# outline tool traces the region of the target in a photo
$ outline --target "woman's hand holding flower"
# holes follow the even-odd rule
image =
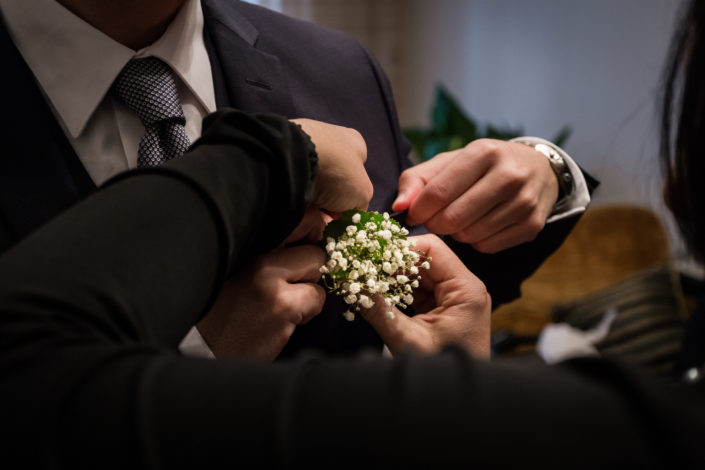
[[[394,316],[387,315],[389,308],[382,302],[376,302],[372,309],[361,309],[361,314],[375,329],[393,354],[411,350],[426,353],[434,353],[446,346],[455,345],[462,347],[472,354],[479,357],[490,357],[490,327],[491,299],[482,282],[469,271],[444,242],[434,235],[424,235],[410,238],[416,241],[416,249],[423,251],[433,259],[430,269],[424,272],[421,284],[414,292],[415,301],[413,305],[418,313],[412,317],[408,317],[394,307]]]

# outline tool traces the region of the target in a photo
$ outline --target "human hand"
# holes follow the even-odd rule
[[[373,193],[373,187],[364,166],[367,156],[366,144],[360,133],[353,129],[334,125],[308,119],[292,119],[291,121],[301,126],[304,131],[308,134],[315,145],[319,160],[313,206],[333,212],[341,212],[351,209],[367,209]]]
[[[309,207],[305,213],[303,218],[298,225],[284,241],[280,245],[280,247],[287,246],[293,244],[305,244],[303,243],[315,244],[321,240],[323,232],[327,223],[332,220],[331,216],[322,212],[318,209],[314,207]]]
[[[542,229],[558,197],[558,182],[546,157],[531,147],[520,143],[486,139],[479,139],[458,150],[442,153],[429,160],[404,171],[399,180],[399,195],[391,208],[395,211],[408,210],[407,223],[413,225],[424,224],[429,231],[439,234],[448,234],[459,241],[470,244],[480,252],[493,253],[533,240]]]
[[[322,310],[325,299],[325,290],[315,283],[320,279],[319,267],[325,263],[325,252],[315,245],[301,245],[292,247],[279,248],[259,257],[249,266],[224,284],[214,305],[208,314],[196,325],[216,357],[230,357],[234,356],[273,360],[281,351],[297,326],[307,323]]]
[[[418,313],[412,317],[406,316],[397,309],[393,307],[394,318],[389,318],[386,313],[391,309],[382,301],[375,301],[375,305],[369,310],[362,309],[361,314],[377,332],[393,354],[409,350],[427,353],[434,353],[449,345],[458,345],[477,357],[490,357],[490,333],[491,299],[482,282],[469,271],[444,242],[434,235],[411,237],[416,240],[416,249],[424,252],[432,258],[431,268],[425,272],[420,286],[414,290],[414,307]]]

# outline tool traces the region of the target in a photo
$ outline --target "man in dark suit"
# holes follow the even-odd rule
[[[370,208],[381,212],[407,208],[414,223],[423,223],[444,235],[470,268],[485,282],[496,306],[519,295],[519,285],[562,241],[587,203],[586,198],[543,228],[559,196],[559,181],[544,156],[529,145],[489,141],[471,144],[464,150],[406,172],[401,182],[401,196],[396,200],[400,174],[409,167],[407,143],[401,134],[388,81],[372,57],[352,38],[237,1],[181,0],[92,2],[84,0],[2,0],[1,5],[4,23],[0,36],[0,48],[5,64],[4,112],[0,128],[6,153],[0,161],[0,250],[5,250],[39,225],[86,196],[114,173],[137,165],[138,144],[146,127],[114,91],[116,81],[130,60],[155,56],[168,66],[183,107],[185,135],[192,142],[200,133],[200,118],[224,106],[317,120],[358,130],[369,149],[366,167],[375,189]],[[339,302],[331,297],[322,314],[292,337],[285,354],[311,345],[330,352],[358,350],[361,346],[381,344],[366,323],[343,324]],[[571,194],[576,187],[586,193],[585,179],[573,165]],[[268,312],[270,296],[266,296],[260,310]],[[482,213],[473,213],[479,205],[485,208]]]

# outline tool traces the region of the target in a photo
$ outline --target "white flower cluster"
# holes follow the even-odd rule
[[[413,303],[413,289],[418,287],[421,280],[419,268],[429,269],[431,260],[414,250],[415,241],[407,239],[408,230],[400,226],[398,222],[390,218],[388,213],[380,214],[375,212],[355,211],[348,211],[337,221],[331,223],[323,235],[327,235],[337,229],[338,233],[327,237],[325,247],[328,257],[326,264],[319,269],[325,276],[327,287],[341,296],[350,307],[343,315],[349,322],[355,319],[355,313],[362,307],[370,309],[374,304],[373,296],[381,295],[388,308],[386,314],[388,318],[395,318],[391,306],[405,308]]]

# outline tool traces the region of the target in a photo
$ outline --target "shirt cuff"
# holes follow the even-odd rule
[[[546,222],[549,223],[577,215],[585,211],[590,203],[591,199],[587,184],[581,169],[565,151],[551,142],[541,138],[535,137],[522,137],[515,138],[525,143],[532,144],[544,144],[549,146],[559,153],[564,160],[573,178],[574,189],[572,193],[556,203],[561,205],[562,211],[552,213]]]
[[[206,358],[215,359],[215,356],[196,327],[194,325],[191,329],[180,343],[179,349],[182,354],[186,356]]]

